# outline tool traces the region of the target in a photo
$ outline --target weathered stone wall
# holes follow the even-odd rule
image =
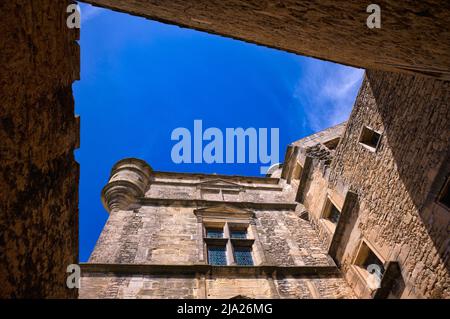
[[[291,266],[298,265],[319,266],[334,265],[333,261],[328,257],[326,249],[314,230],[308,222],[302,219],[294,212],[258,211],[256,214],[256,224],[259,238],[263,247],[265,256],[269,264],[284,266]]]
[[[150,263],[163,264],[191,264],[198,262],[199,256],[197,239],[197,220],[192,208],[159,206],[149,207],[145,206],[134,211],[112,211],[89,261],[95,263],[135,263],[146,264]]]
[[[80,298],[85,299],[97,299],[101,298],[112,299],[116,298],[121,299],[176,299],[187,298],[192,299],[197,297],[198,293],[198,282],[194,276],[172,275],[168,276],[160,275],[144,275],[138,274],[130,276],[118,276],[111,273],[84,274],[81,281]]]
[[[236,0],[203,0],[189,1],[181,0],[147,1],[103,0],[87,0],[87,2],[169,23],[240,39],[305,55],[349,65],[370,68],[407,72],[412,70],[432,76],[449,78],[450,53],[450,32],[446,24],[450,19],[450,3],[437,0],[405,1],[387,0],[377,1],[381,8],[381,29],[370,29],[365,25],[369,14],[365,10],[371,2],[322,0],[318,1],[285,0],[281,1],[268,0],[260,1]]]
[[[353,293],[343,278],[338,278],[330,277],[326,278],[314,277],[310,278],[306,277],[287,275],[289,276],[270,276],[254,278],[215,278],[206,280],[206,292],[208,298],[231,298],[235,296],[245,296],[251,298],[272,298],[295,299],[304,299],[353,298]]]
[[[168,173],[158,172],[154,172],[152,181],[145,195],[146,198],[189,199],[200,199],[222,201],[252,202],[256,203],[271,202],[283,202],[293,199],[288,189],[293,187],[289,185],[279,183],[279,180],[274,178],[250,178],[213,175],[189,174],[173,174],[169,178]]]
[[[333,236],[334,226],[322,217],[327,199],[332,197],[334,204],[340,203],[339,207],[341,208],[343,200],[337,192],[331,192],[328,186],[328,181],[330,170],[330,165],[335,153],[336,148],[346,127],[346,122],[344,122],[293,142],[292,145],[299,148],[296,161],[301,167],[301,173],[299,177],[299,183],[296,189],[296,200],[303,204],[303,217],[308,220],[317,233],[320,242],[324,247],[328,248]]]
[[[0,297],[59,297],[76,297],[78,291],[66,289],[66,265],[78,262],[78,181],[79,169],[73,155],[74,148],[78,147],[79,135],[78,121],[74,116],[74,106],[71,85],[79,76],[79,65],[78,30],[69,30],[66,25],[66,8],[71,1],[31,0],[2,1],[0,5],[0,31],[2,38],[0,45],[0,63],[2,70],[0,74],[0,147]]]
[[[322,243],[325,247],[329,244],[332,238],[332,234],[322,222],[321,217],[328,192],[328,180],[323,175],[323,170],[314,165],[310,171],[304,187],[304,191],[303,204],[306,210],[309,214],[309,221],[316,231]]]
[[[217,298],[226,299],[235,297],[260,298],[326,299],[331,298],[354,298],[352,291],[342,278],[330,276],[326,277],[316,276],[312,277],[267,275],[251,276],[237,275],[233,276],[191,275],[153,275],[149,274],[119,275],[112,273],[91,273],[83,275],[81,282],[80,298],[85,299],[107,298],[130,299],[213,299]]]
[[[266,277],[252,277],[248,278],[242,277],[224,277],[220,278],[206,278],[206,292],[207,298],[231,298],[237,296],[245,296],[251,298],[273,298],[276,294],[275,288],[273,282]]]
[[[450,298],[449,256],[450,252],[450,213],[436,203],[436,196],[449,172],[448,161],[448,151],[450,147],[450,94],[448,82],[432,81],[419,77],[372,71],[367,71],[366,77],[333,162],[330,183],[330,188],[340,188],[344,185],[358,194],[358,208],[353,210],[353,222],[345,226],[349,237],[342,244],[342,267],[347,274],[350,282],[357,286],[351,273],[351,264],[362,238],[367,239],[385,260],[399,262],[405,287],[399,294],[403,297],[423,297]],[[371,152],[358,143],[359,135],[364,124],[382,132],[381,144],[376,152]]]
[[[343,278],[335,277],[323,277],[301,278],[297,276],[286,276],[286,277],[275,280],[276,287],[280,298],[309,299],[313,298],[326,299],[354,298],[354,295],[351,289]]]
[[[143,206],[142,208],[131,211],[112,211],[93,252],[89,260],[92,263],[122,263],[151,264],[192,264],[200,262],[200,244],[204,241],[199,229],[193,207],[169,206]],[[298,217],[297,213],[293,211],[255,211],[256,217],[256,230],[263,249],[261,259],[272,265],[289,266],[301,265],[316,266],[331,266],[335,264],[328,258],[326,249],[317,237],[316,233],[308,222]]]
[[[184,186],[181,184],[178,186],[156,185],[152,184],[146,195],[149,198],[166,198],[171,199],[175,198],[186,199],[199,199],[234,202],[232,201],[249,202],[285,202],[287,193],[283,191],[283,187],[277,187],[273,188],[263,187],[259,189],[247,189],[240,191],[229,190],[225,189],[220,193],[218,189],[201,189],[194,185],[190,186]]]

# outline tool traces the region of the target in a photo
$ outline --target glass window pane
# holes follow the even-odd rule
[[[245,230],[232,230],[231,233],[231,238],[238,239],[246,239],[247,237],[247,231]]]
[[[253,265],[253,261],[250,247],[235,247],[234,250],[234,256],[236,264],[239,265],[249,266]]]
[[[208,246],[208,263],[212,265],[227,265],[226,255],[226,251],[224,246]]]
[[[208,239],[209,238],[223,238],[223,230],[221,229],[207,229],[206,231]]]

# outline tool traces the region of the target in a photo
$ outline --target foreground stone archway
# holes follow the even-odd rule
[[[450,80],[450,30],[448,26],[450,19],[450,3],[436,0],[410,2],[390,0],[375,1],[340,1],[328,0],[312,1],[290,0],[277,1],[273,0],[250,1],[244,0],[209,0],[187,1],[179,0],[157,1],[146,0],[132,1],[102,0],[87,0],[86,2],[112,9],[168,23],[237,39],[303,55],[357,67],[397,72],[419,74]],[[381,29],[369,29],[366,24],[368,16],[367,6],[373,2],[381,7]]]

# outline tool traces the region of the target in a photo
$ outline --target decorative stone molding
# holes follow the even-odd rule
[[[194,214],[202,220],[205,217],[220,219],[244,219],[249,221],[256,216],[253,212],[243,208],[235,207],[228,205],[218,205],[216,206],[203,208],[194,210]]]
[[[184,275],[207,274],[210,276],[257,276],[274,274],[308,277],[318,277],[339,278],[343,275],[336,266],[277,266],[273,265],[245,266],[230,265],[226,266],[218,266],[203,264],[145,264],[89,263],[80,263],[81,270],[84,277],[98,273],[121,274],[159,275],[166,274]]]
[[[102,202],[105,208],[109,212],[116,210],[120,210],[129,209],[134,204],[138,204],[138,199],[144,196],[149,187],[152,172],[152,168],[144,161],[136,158],[129,158],[118,161],[113,167],[111,171],[110,178],[107,185],[103,188],[101,196]]]
[[[241,185],[237,183],[226,181],[227,180],[216,178],[218,179],[212,179],[198,183],[196,186],[197,188],[206,190],[211,189],[226,189],[233,190],[239,192],[245,191],[244,187]]]

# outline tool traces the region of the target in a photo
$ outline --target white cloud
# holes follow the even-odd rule
[[[82,23],[85,23],[93,19],[101,14],[104,10],[104,9],[87,4],[80,4],[80,8],[81,18]]]
[[[306,125],[317,131],[324,129],[347,120],[352,108],[364,74],[364,70],[344,66],[325,62],[317,60],[309,60],[301,64],[303,72],[301,78],[298,80],[294,94],[294,97],[303,108],[301,111],[306,117]]]

